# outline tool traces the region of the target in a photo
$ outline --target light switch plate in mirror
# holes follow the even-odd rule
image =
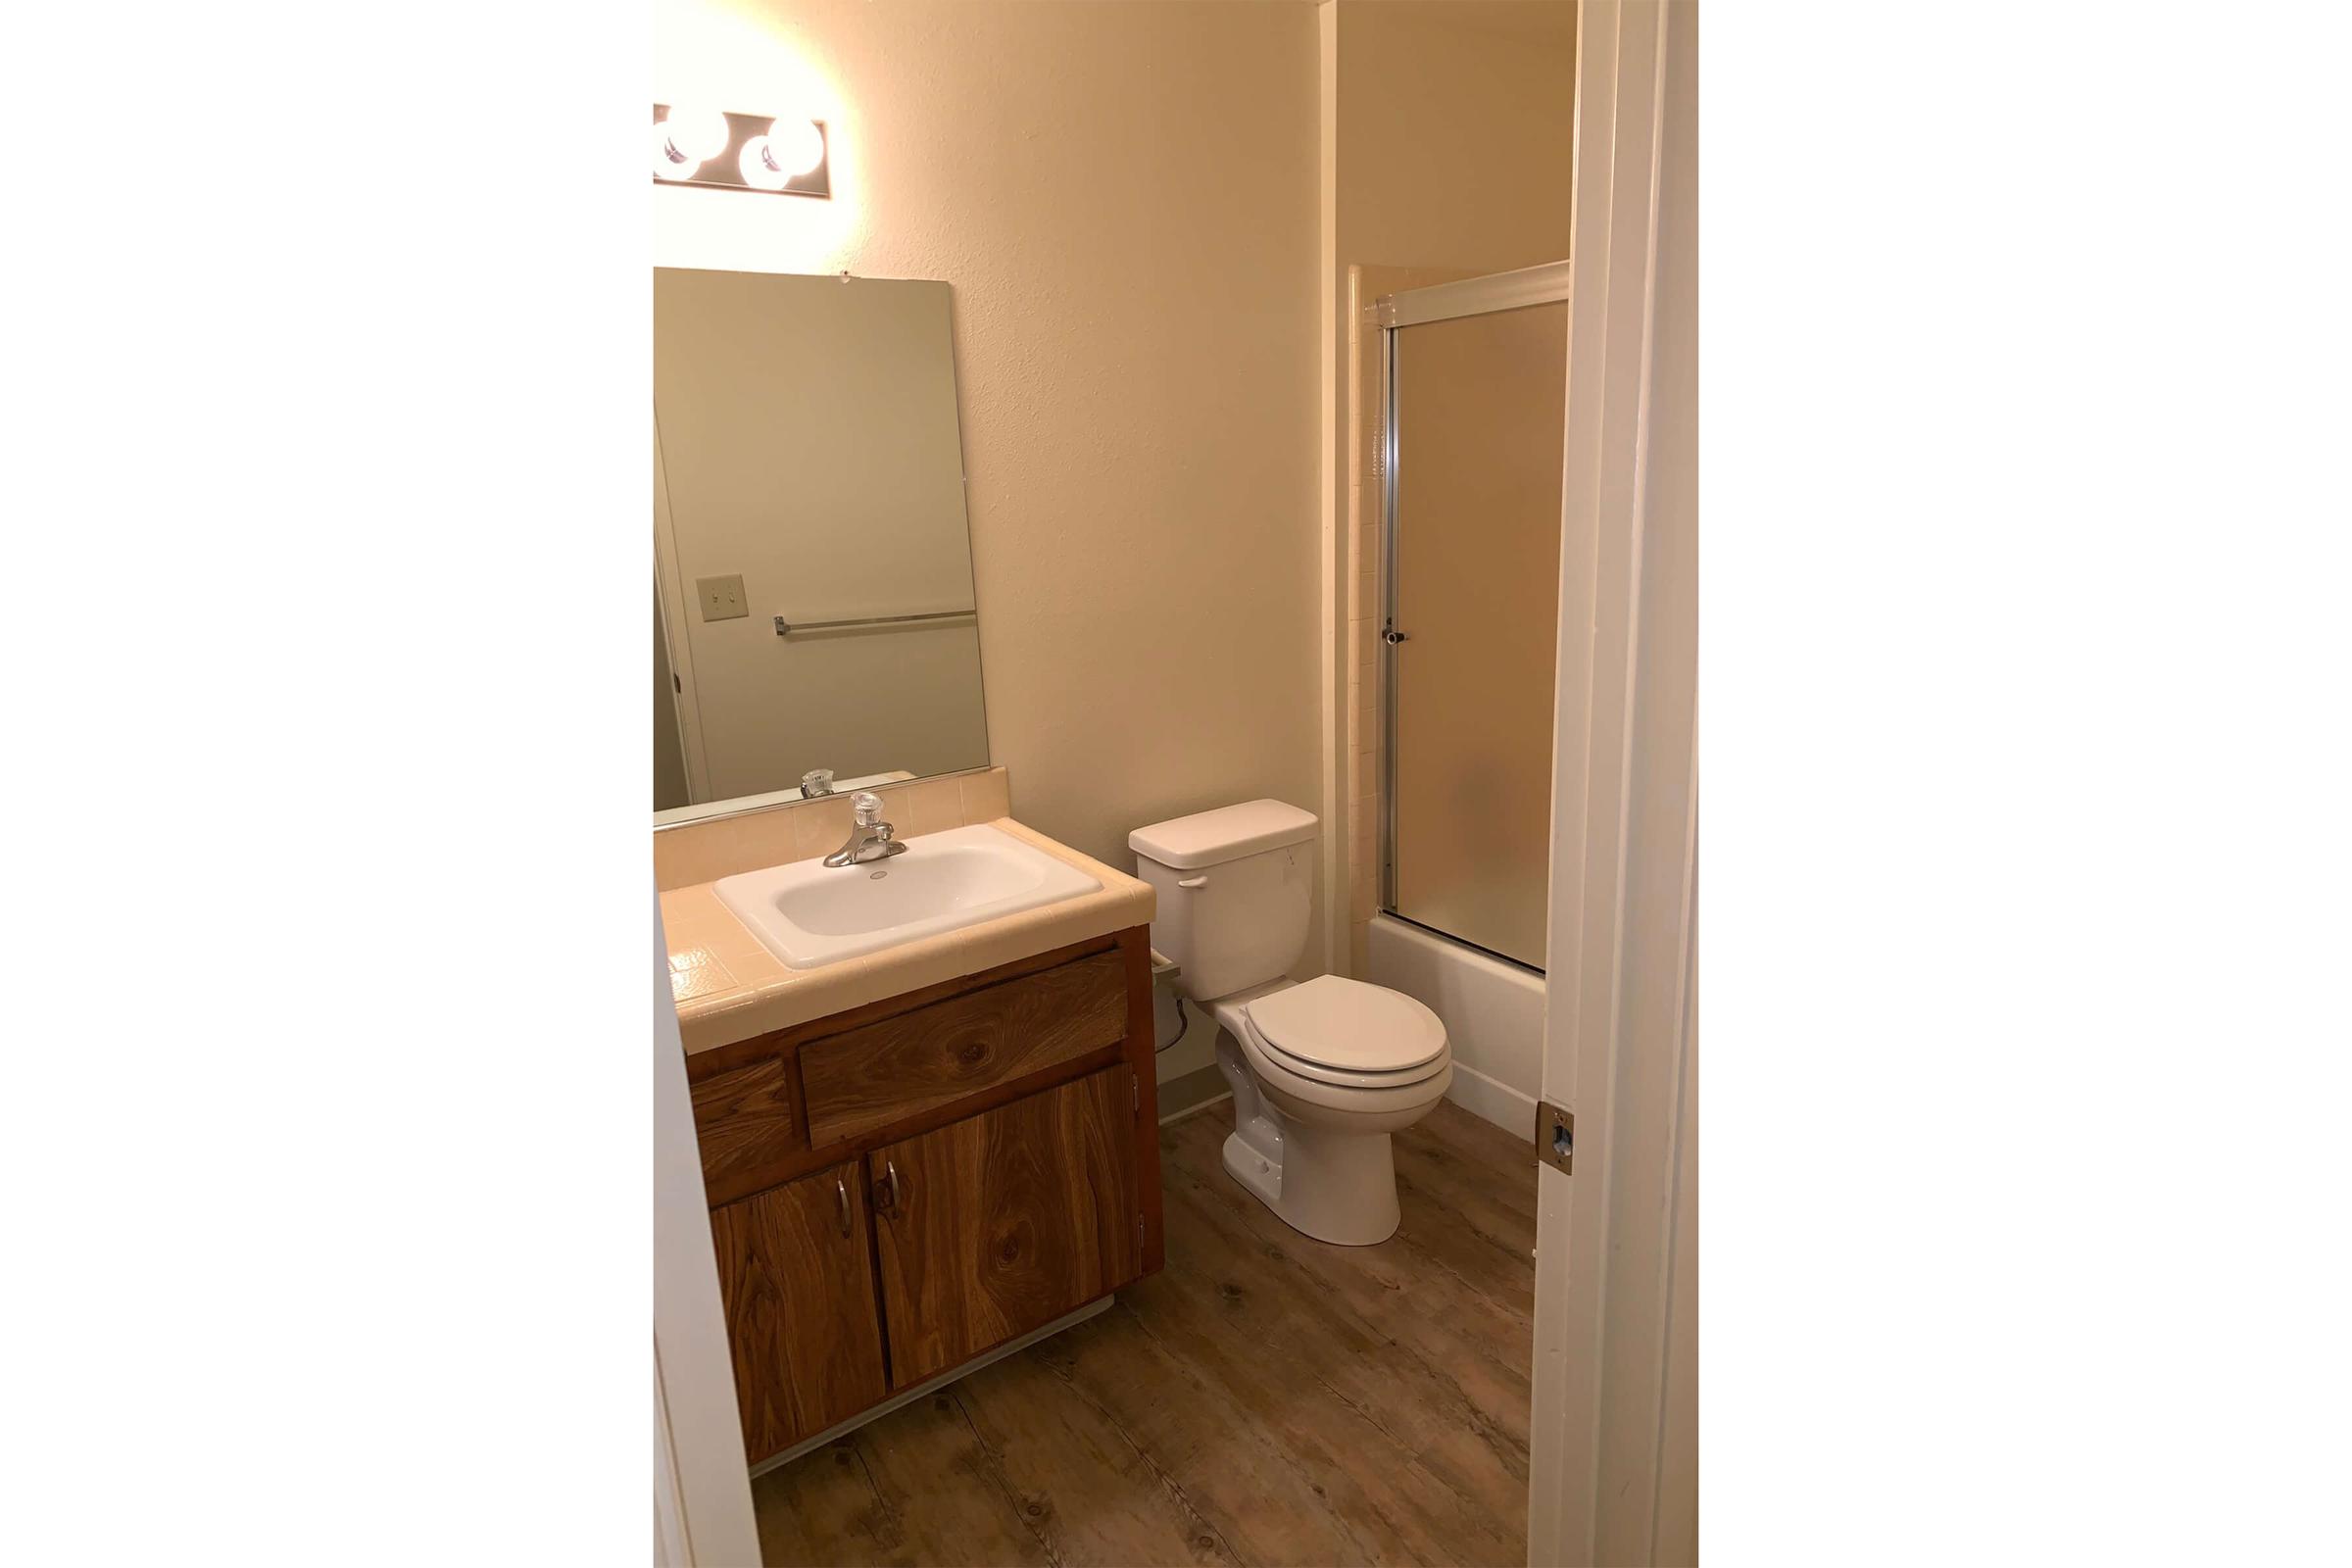
[[[702,619],[707,622],[742,617],[748,614],[743,579],[740,574],[697,578],[697,589],[702,611]]]

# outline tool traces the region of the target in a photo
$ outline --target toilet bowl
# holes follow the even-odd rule
[[[1130,837],[1140,874],[1159,895],[1152,946],[1179,965],[1178,989],[1216,1020],[1218,1069],[1233,1091],[1236,1124],[1222,1151],[1226,1170],[1292,1227],[1315,1239],[1343,1245],[1372,1245],[1393,1236],[1399,1218],[1390,1135],[1423,1118],[1445,1095],[1453,1071],[1444,1023],[1425,1004],[1398,992],[1335,975],[1296,982],[1285,976],[1303,951],[1311,900],[1313,814],[1267,799],[1139,828]]]
[[[1399,993],[1341,977],[1326,976],[1298,984],[1282,982],[1209,1004],[1220,1029],[1217,1065],[1232,1091],[1237,1122],[1222,1151],[1225,1169],[1294,1228],[1322,1241],[1345,1245],[1372,1245],[1389,1239],[1399,1223],[1391,1135],[1422,1119],[1444,1096],[1452,1076],[1450,1051],[1439,1019],[1423,1004]],[[1337,1023],[1267,1027],[1252,1008],[1284,1006],[1282,1000],[1369,1017],[1345,1033]]]

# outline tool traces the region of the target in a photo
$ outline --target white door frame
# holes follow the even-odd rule
[[[735,1568],[760,1562],[699,1151],[657,893],[654,902],[654,1145],[655,1560],[661,1568]]]
[[[1661,294],[1658,238],[1662,210],[1688,243],[1695,239],[1695,0],[1585,0],[1579,15],[1574,241],[1557,700],[1544,1099],[1575,1115],[1573,1176],[1541,1166],[1531,1448],[1530,1562],[1539,1565],[1696,1560],[1695,1110],[1695,506],[1650,515],[1652,418],[1695,420],[1695,398],[1686,374],[1660,375],[1654,352],[1661,310],[1680,331],[1695,332],[1695,288]]]

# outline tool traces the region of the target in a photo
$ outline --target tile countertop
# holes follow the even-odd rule
[[[1156,906],[1151,886],[1004,817],[989,824],[1084,871],[1102,884],[1098,892],[810,969],[793,970],[771,955],[718,899],[710,882],[663,891],[660,902],[684,1050],[693,1054],[1094,937],[1151,923]]]

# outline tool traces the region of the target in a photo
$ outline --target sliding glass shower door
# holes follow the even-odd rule
[[[1544,964],[1567,340],[1566,264],[1395,295],[1383,302],[1387,401],[1387,796],[1384,905],[1391,912],[1534,969]]]

